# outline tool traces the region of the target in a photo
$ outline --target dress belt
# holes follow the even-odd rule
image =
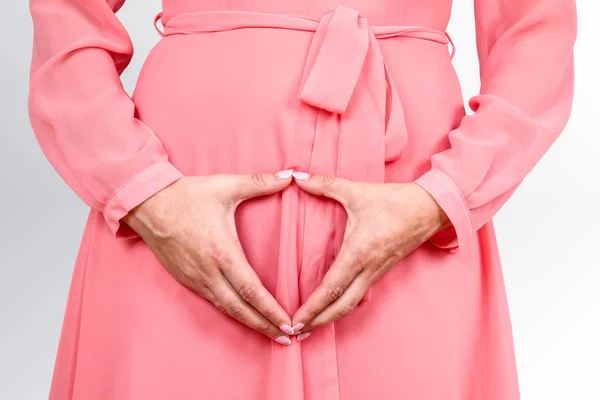
[[[301,16],[239,11],[220,10],[178,14],[165,21],[162,12],[155,17],[154,26],[161,36],[207,33],[245,28],[272,28],[314,32],[298,94],[298,99],[319,109],[321,114],[319,120],[327,128],[317,127],[317,135],[338,135],[337,171],[309,171],[317,173],[332,173],[343,178],[369,182],[384,182],[385,163],[399,159],[407,143],[408,135],[402,103],[377,41],[386,38],[401,37],[425,40],[452,46],[451,59],[455,54],[455,46],[447,33],[423,26],[369,26],[366,18],[360,15],[358,11],[344,6],[338,6],[335,10],[327,13],[319,20]],[[345,219],[338,218],[338,230],[345,228]],[[165,31],[160,30],[156,24],[160,18]],[[370,288],[363,301],[369,301],[371,292]],[[336,252],[342,243],[336,243]]]

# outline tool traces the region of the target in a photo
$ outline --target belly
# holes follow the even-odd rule
[[[302,76],[313,33],[293,30],[260,28],[164,37],[151,51],[142,68],[133,97],[137,108],[138,117],[159,136],[174,163],[186,174],[245,173],[275,171],[285,168],[307,170],[314,141],[318,109],[304,103],[298,99]],[[449,58],[447,48],[439,43],[409,38],[389,38],[378,40],[403,105],[409,138],[403,157],[387,166],[386,178],[396,181],[412,180],[426,168],[430,155],[447,146],[446,137],[449,131],[458,124],[464,112],[463,101],[458,80]]]

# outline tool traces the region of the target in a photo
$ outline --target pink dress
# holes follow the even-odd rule
[[[468,102],[474,113],[466,115],[445,32],[452,5],[451,0],[196,0],[165,0],[159,26],[165,37],[154,47],[145,62],[132,99],[123,90],[119,77],[133,54],[129,36],[114,14],[124,0],[30,0],[35,32],[30,95],[30,120],[44,154],[68,185],[91,207],[75,266],[50,393],[50,399],[107,400],[219,399],[296,400],[513,400],[519,398],[510,322],[492,218],[565,127],[573,98],[573,47],[576,36],[575,0],[475,0],[481,91]],[[350,316],[317,330],[307,340],[284,347],[238,323],[175,281],[140,238],[120,220],[131,208],[182,176],[222,173],[274,172],[285,169],[338,175],[345,178],[378,182],[416,182],[432,194],[453,223],[411,254],[372,287],[370,293]],[[280,193],[243,202],[235,217],[244,252],[267,288],[291,315],[320,281],[339,249],[345,214],[336,202],[308,195],[293,184]]]

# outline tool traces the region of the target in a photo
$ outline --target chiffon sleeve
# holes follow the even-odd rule
[[[119,76],[132,59],[133,49],[129,36],[115,14],[125,0],[29,0],[34,32],[28,105],[30,121],[36,138],[45,156],[68,186],[90,207],[101,212],[112,233],[117,237],[133,237],[138,236],[121,220],[132,208],[184,175],[170,162],[163,146],[155,134],[135,116],[135,104],[124,90]]]
[[[467,245],[477,231],[493,217],[564,129],[570,114],[573,99],[574,71],[573,51],[577,28],[575,0],[475,0],[476,35],[480,69],[481,86],[479,94],[469,99],[469,108],[474,112],[463,117],[459,126],[450,132],[448,148],[432,156],[430,169],[414,181],[433,196],[450,220],[450,226],[432,237],[431,242],[441,248],[453,250]]]

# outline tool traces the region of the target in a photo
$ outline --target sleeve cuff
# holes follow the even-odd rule
[[[161,160],[152,164],[137,174],[113,193],[107,202],[103,210],[104,217],[111,231],[116,237],[125,238],[133,238],[138,236],[137,233],[130,228],[124,223],[121,220],[129,211],[156,193],[185,175],[167,160]]]
[[[466,245],[475,232],[470,211],[464,198],[461,192],[453,181],[444,173],[433,168],[414,181],[431,195],[446,214],[451,222],[451,226],[440,231],[429,240],[437,247],[451,251]]]

